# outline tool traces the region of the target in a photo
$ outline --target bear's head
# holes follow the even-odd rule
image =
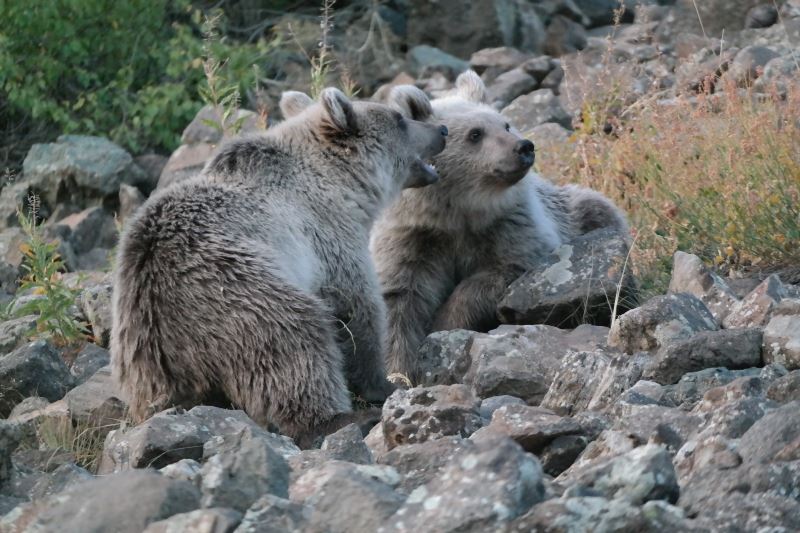
[[[479,202],[506,195],[508,189],[524,178],[534,163],[534,146],[532,142],[523,138],[501,114],[487,104],[487,91],[483,82],[477,74],[470,70],[458,76],[453,93],[430,102],[424,92],[414,86],[406,85],[393,88],[387,102],[399,109],[408,118],[437,124],[442,123],[450,130],[447,145],[443,152],[432,159],[442,178],[434,188],[443,192],[452,190],[451,201]]]
[[[324,150],[364,169],[388,176],[390,193],[406,188],[426,186],[440,179],[434,167],[427,162],[444,149],[447,128],[430,120],[424,122],[405,116],[397,110],[387,105],[362,101],[352,101],[336,88],[327,88],[321,92],[318,104],[304,93],[293,91],[283,93],[280,103],[281,110],[289,127],[293,123],[306,125],[316,141],[320,142]],[[430,103],[426,97],[418,103],[430,109]]]

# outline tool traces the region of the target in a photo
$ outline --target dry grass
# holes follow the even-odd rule
[[[583,105],[583,122],[566,144],[554,147],[539,163],[539,172],[558,182],[577,182],[605,193],[628,212],[638,243],[632,255],[634,268],[647,294],[663,292],[668,282],[672,253],[678,249],[690,251],[724,269],[767,268],[800,263],[800,82],[783,93],[761,94],[732,86],[725,87],[724,98],[717,94],[699,94],[666,101],[647,95],[632,106],[620,106],[626,99],[618,80],[605,91],[596,91]]]
[[[124,422],[99,421],[95,419],[90,419],[74,421],[68,416],[44,417],[37,423],[37,436],[42,448],[51,451],[56,455],[61,452],[70,452],[75,458],[75,463],[95,474],[103,451],[106,435],[111,431],[120,427]]]

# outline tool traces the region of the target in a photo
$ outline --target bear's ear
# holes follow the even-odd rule
[[[458,76],[455,83],[457,94],[466,100],[477,103],[486,103],[487,99],[487,91],[483,80],[472,70],[467,70]]]
[[[306,94],[298,91],[285,91],[282,94],[279,104],[280,109],[285,119],[287,119],[297,115],[313,104],[313,100]]]
[[[325,110],[330,128],[334,133],[348,135],[355,133],[357,130],[357,120],[355,111],[352,104],[345,94],[335,88],[326,88],[321,92],[320,99]]]
[[[433,113],[430,101],[427,95],[420,89],[412,85],[401,85],[393,87],[387,101],[396,108],[406,117],[414,120],[423,121],[430,117]]]

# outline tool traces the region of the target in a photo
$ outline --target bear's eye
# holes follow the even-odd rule
[[[483,135],[483,130],[478,128],[476,128],[469,131],[468,135],[468,139],[473,142],[476,142],[480,140]]]
[[[510,124],[508,123],[506,123],[505,126],[504,125],[506,131],[509,132],[510,130]]]

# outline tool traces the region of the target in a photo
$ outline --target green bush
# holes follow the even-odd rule
[[[197,88],[204,83],[202,64],[203,43],[200,31],[202,14],[186,0],[32,0],[28,2],[0,0],[0,110],[0,120],[16,120],[44,126],[57,133],[81,133],[107,136],[134,152],[152,149],[167,151],[176,148],[182,130],[202,105]],[[228,57],[222,75],[239,83],[242,89],[253,86],[255,74],[251,65],[265,63],[272,43],[263,39],[251,44],[230,43],[223,39],[212,44],[212,51],[219,57]]]

